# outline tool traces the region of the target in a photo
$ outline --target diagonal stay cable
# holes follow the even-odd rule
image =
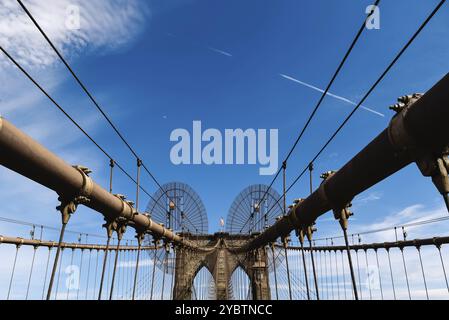
[[[53,43],[27,8],[22,2],[21,0],[17,0],[18,3],[25,12],[36,27],[45,39],[55,52],[59,58],[66,67],[71,74],[98,110],[106,120],[116,133],[129,150],[138,161],[142,161],[142,166],[147,173],[150,177],[161,190],[164,190],[159,182],[154,175],[148,168],[131,145],[125,138],[116,125],[112,121],[90,92],[74,71],[67,61]]]
[[[359,29],[356,35],[340,63],[338,67],[334,73],[330,81],[313,110],[294,143],[283,162],[283,166],[279,168],[275,176],[272,180],[267,190],[260,201],[259,206],[263,202],[269,191],[279,176],[281,172],[286,166],[287,163],[309,126],[328,93],[345,64],[357,43],[366,27],[366,23],[373,14],[374,12],[374,7],[368,14]],[[376,0],[373,6],[378,6],[381,0]]]
[[[323,146],[320,150],[315,156],[309,163],[312,163],[316,161],[338,134],[345,126],[355,113],[371,94],[385,77],[406,51],[436,14],[444,4],[445,4],[446,0],[441,0],[439,3],[420,26],[414,34],[402,48],[392,61],[370,88],[360,101],[351,112],[340,125]],[[299,175],[295,179],[289,186],[285,191],[283,198],[289,192],[304,175],[307,171],[310,165],[307,165]],[[282,198],[282,197],[276,201],[276,202],[268,211],[269,213]]]
[[[118,163],[114,160],[112,156],[94,139],[78,124],[74,118],[70,116],[60,104],[39,84],[19,63],[0,45],[0,51],[4,53],[7,58],[37,87],[66,117],[96,146],[109,160],[113,160],[117,166],[133,183],[137,185],[137,181]],[[139,189],[143,191],[147,196],[154,200],[152,196],[146,189],[139,185]]]
[[[69,71],[83,90],[94,104],[98,110],[103,116],[111,126],[123,142],[137,159],[139,159],[138,155],[126,140],[112,121],[97,102],[92,95],[87,89],[85,85],[81,81],[59,51],[52,42],[47,35],[40,26],[30,12],[22,2],[21,0],[16,0],[46,40]]]

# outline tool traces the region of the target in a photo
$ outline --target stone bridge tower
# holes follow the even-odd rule
[[[175,280],[173,296],[175,300],[188,300],[192,299],[193,282],[198,272],[205,266],[212,275],[216,291],[216,298],[219,300],[229,300],[233,298],[230,289],[231,276],[236,269],[240,267],[245,271],[249,278],[252,292],[252,296],[254,300],[271,300],[269,283],[268,258],[266,249],[262,248],[255,251],[241,254],[237,254],[233,252],[233,248],[237,247],[250,239],[250,236],[238,235],[230,235],[226,233],[216,233],[215,235],[195,236],[184,234],[185,239],[195,243],[199,246],[208,249],[208,252],[203,252],[199,253],[183,248],[178,248],[176,251],[175,264]]]

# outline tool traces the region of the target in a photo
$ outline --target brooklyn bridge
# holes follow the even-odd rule
[[[449,280],[447,276],[449,236],[437,235],[425,238],[413,238],[408,235],[414,227],[439,225],[449,220],[449,216],[427,217],[409,223],[353,232],[351,221],[364,213],[353,210],[352,204],[364,192],[412,165],[422,176],[422,184],[433,184],[442,206],[449,210],[449,141],[448,134],[449,104],[449,73],[425,93],[405,93],[390,107],[392,114],[390,124],[340,168],[330,168],[325,172],[316,172],[314,164],[418,36],[446,1],[441,1],[416,32],[398,53],[366,94],[304,169],[287,185],[288,169],[292,154],[364,30],[365,21],[288,155],[269,184],[251,184],[243,190],[238,190],[218,233],[209,234],[209,223],[202,197],[187,183],[179,181],[160,183],[155,174],[123,135],[23,4],[18,1],[33,23],[73,76],[75,80],[127,148],[136,164],[135,173],[130,173],[72,117],[65,110],[61,104],[32,77],[14,56],[1,46],[1,51],[12,65],[36,86],[43,95],[104,154],[110,182],[103,187],[89,168],[89,159],[82,163],[67,163],[62,156],[52,152],[5,118],[0,117],[0,165],[54,192],[54,200],[60,228],[43,225],[36,221],[24,221],[11,218],[0,218],[2,226],[18,225],[30,232],[28,237],[18,237],[14,234],[0,235],[0,249],[3,253],[2,272],[8,274],[8,283],[1,288],[2,299],[141,300],[314,300],[449,299]],[[104,224],[96,234],[71,229],[70,222],[81,206],[102,217]],[[320,216],[335,220],[340,234],[317,238]],[[125,175],[135,188],[135,194],[123,195],[114,183],[117,172]],[[290,189],[303,178],[307,180],[308,194],[290,194]],[[144,173],[154,182],[157,191],[149,192],[141,182]],[[391,241],[371,242],[372,234],[390,235]],[[17,275],[18,265],[26,266],[26,274]],[[146,208],[138,208],[143,197],[149,200]],[[282,181],[279,191],[274,186],[275,181]],[[220,183],[215,181],[211,187],[220,189]],[[58,237],[50,239],[44,237],[50,233]]]

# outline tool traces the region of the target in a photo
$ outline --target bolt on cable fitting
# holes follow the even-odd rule
[[[395,104],[390,106],[389,109],[397,113],[397,114],[402,112],[405,109],[418,100],[424,95],[420,93],[414,93],[414,94],[403,96],[398,98],[397,101],[399,101]]]

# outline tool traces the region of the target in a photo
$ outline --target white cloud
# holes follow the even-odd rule
[[[143,28],[148,12],[145,2],[140,2],[136,0],[100,0],[92,1],[70,0],[51,0],[45,1],[29,0],[23,2],[58,49],[65,55],[74,56],[82,51],[99,49],[103,52],[118,49],[129,43]],[[0,44],[25,66],[42,68],[52,64],[58,59],[50,47],[26,14],[15,0],[0,0]],[[71,6],[79,6],[80,28],[71,30],[65,25],[70,16],[67,10]]]

